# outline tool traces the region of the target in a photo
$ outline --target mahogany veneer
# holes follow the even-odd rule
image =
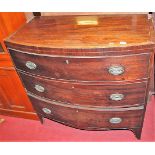
[[[27,91],[27,93],[42,123],[44,117],[75,128],[90,130],[128,129],[134,132],[137,138],[140,138],[142,129],[146,106],[150,92],[150,82],[152,79],[154,49],[155,45],[153,25],[151,19],[148,19],[147,15],[133,15],[115,15],[79,16],[75,15],[71,16],[43,17],[36,17],[26,24],[8,39],[5,42],[15,65],[17,71]]]
[[[143,105],[145,102],[145,96],[147,85],[147,81],[134,83],[125,82],[120,84],[113,83],[109,84],[106,82],[102,82],[102,84],[94,83],[92,82],[88,83],[78,82],[65,82],[46,79],[34,76],[21,72],[19,72],[24,84],[25,84],[27,90],[32,93],[42,97],[47,98],[51,100],[61,101],[65,104],[70,104],[70,103],[78,105],[97,106],[118,107],[127,107],[131,105]],[[110,99],[110,95],[115,93],[118,92],[125,95],[123,96],[125,96],[123,100],[118,101],[114,101]],[[39,85],[45,88],[45,92],[38,92],[35,88],[36,85]]]
[[[11,56],[12,56],[17,69],[32,73],[33,74],[38,74],[41,76],[49,77],[55,79],[64,79],[72,81],[113,81],[128,80],[130,81],[138,79],[139,77],[144,78],[148,78],[149,75],[148,72],[149,61],[152,54],[146,53],[130,55],[110,56],[105,56],[86,58],[88,57],[76,57],[72,58],[71,56],[62,57],[64,58],[58,56],[54,57],[39,55],[27,54],[15,51],[10,49]],[[111,65],[112,64],[117,64],[121,65],[125,67],[125,71],[123,75],[115,76],[112,75],[108,73],[108,69]],[[31,70],[24,65],[28,61],[26,60],[30,60],[33,62],[37,64],[37,66],[35,70]]]
[[[20,12],[0,12],[0,113],[1,115],[5,115],[19,117],[38,120],[37,114],[35,113],[31,104],[27,96],[19,78],[14,67],[11,59],[9,53],[8,53],[5,45],[4,44],[4,38],[8,37],[11,33],[15,32],[22,24],[26,23],[26,19],[24,13]]]
[[[68,106],[55,102],[45,101],[42,99],[36,96],[29,94],[31,100],[34,104],[37,111],[40,114],[44,117],[46,117],[61,123],[64,124],[77,128],[89,130],[101,130],[105,129],[126,128],[137,128],[141,127],[141,123],[143,114],[144,113],[143,106],[138,107],[137,109],[132,108],[116,109],[111,111],[110,109],[92,108],[87,108],[75,106]],[[110,123],[110,119],[114,117],[118,117],[122,118],[122,122],[117,124],[118,123]],[[51,110],[51,114],[44,113],[42,112],[42,108],[47,108]]]

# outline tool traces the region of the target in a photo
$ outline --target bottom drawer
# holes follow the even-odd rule
[[[141,126],[141,124],[144,112],[143,108],[145,108],[142,106],[138,107],[113,109],[109,109],[89,108],[78,106],[65,105],[60,103],[54,102],[40,98],[31,94],[28,94],[33,105],[37,112],[38,113],[42,115],[42,116],[66,125],[76,128],[90,130],[102,130],[106,129],[131,128],[136,128]]]

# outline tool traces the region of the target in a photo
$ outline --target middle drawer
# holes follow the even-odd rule
[[[79,105],[94,106],[121,107],[136,106],[144,104],[145,100],[145,93],[147,82],[128,83],[110,84],[104,83],[100,84],[84,83],[80,83],[66,82],[47,79],[39,77],[37,77],[24,73],[19,72],[20,75],[25,86],[27,90],[28,91],[39,96],[67,104],[74,104]]]

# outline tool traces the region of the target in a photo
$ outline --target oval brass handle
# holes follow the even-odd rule
[[[32,70],[36,69],[37,65],[34,63],[30,61],[27,61],[26,63],[26,67]]]
[[[114,118],[110,118],[109,121],[110,123],[114,124],[118,124],[122,122],[122,118],[116,117],[112,117]]]
[[[51,110],[47,108],[42,108],[42,111],[47,114],[51,114]]]
[[[123,66],[119,65],[114,65],[116,66],[110,66],[108,70],[109,73],[113,75],[119,75],[123,74],[125,70]]]
[[[117,94],[112,94],[110,95],[110,99],[115,101],[119,101],[123,99],[124,99],[124,95],[123,94],[115,93]]]
[[[37,84],[36,83],[35,88],[38,92],[44,92],[45,90],[46,89],[42,86]]]

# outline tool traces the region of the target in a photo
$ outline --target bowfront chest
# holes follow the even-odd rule
[[[34,108],[43,124],[44,117],[71,127],[88,130],[101,130],[124,129],[128,129],[134,132],[135,136],[140,139],[142,130],[144,117],[147,103],[151,90],[151,83],[153,71],[154,49],[154,32],[152,22],[147,15],[117,15],[77,16],[36,17],[26,24],[20,29],[5,41],[6,44],[15,66]]]

